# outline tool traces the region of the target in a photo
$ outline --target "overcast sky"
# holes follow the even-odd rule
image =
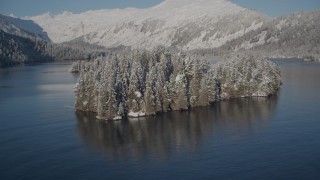
[[[153,6],[163,1],[164,0],[0,0],[0,13],[8,15],[13,14],[19,17],[28,16],[32,16],[42,14],[46,12],[51,12],[55,14],[65,11],[69,11],[74,13],[78,13],[83,12],[88,10],[112,8],[124,8],[128,7],[145,8]],[[300,11],[320,10],[320,0],[229,0],[243,7],[249,8],[266,14],[274,17],[289,14],[293,12]]]

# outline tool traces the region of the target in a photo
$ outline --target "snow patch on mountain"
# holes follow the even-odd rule
[[[241,45],[241,48],[248,49],[250,49],[256,46],[262,45],[266,42],[265,40],[267,33],[268,32],[264,31],[262,32],[258,35],[257,35],[255,40],[248,41],[244,41]]]

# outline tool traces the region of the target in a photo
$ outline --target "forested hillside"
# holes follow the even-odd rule
[[[247,51],[251,53],[264,55],[271,57],[279,56],[282,57],[297,57],[306,58],[310,60],[320,60],[320,11],[310,12],[298,13],[277,18],[267,24],[256,30],[251,31],[243,36],[231,41],[220,47],[212,50],[217,54],[222,55],[237,52]]]
[[[54,44],[38,39],[35,40],[10,34],[0,30],[0,67],[10,66],[20,64],[25,64],[39,62],[59,61],[68,60],[76,60],[91,59],[101,55],[105,57],[106,51],[105,49],[98,49],[97,47],[85,46],[79,46],[73,47],[72,45],[64,44]]]
[[[54,58],[50,56],[46,50],[47,49],[46,45],[48,44],[43,41],[33,41],[30,39],[13,35],[0,30],[0,67],[15,65],[15,64],[28,63],[50,61],[54,60],[52,59]]]

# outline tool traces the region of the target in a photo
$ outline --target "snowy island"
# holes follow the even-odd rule
[[[193,107],[210,105],[210,104],[224,99],[258,96],[268,96],[277,92],[281,85],[281,76],[279,67],[270,61],[251,56],[237,57],[211,65],[209,61],[194,57],[181,53],[170,52],[163,47],[158,47],[151,51],[135,51],[128,53],[117,53],[105,58],[99,58],[91,62],[80,61],[75,65],[73,70],[80,73],[79,80],[75,88],[76,101],[75,106],[78,110],[90,112],[97,112],[97,119],[116,120],[121,119],[124,117],[137,117],[175,110],[186,110]]]

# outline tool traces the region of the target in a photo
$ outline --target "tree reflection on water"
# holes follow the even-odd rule
[[[217,137],[222,138],[238,138],[246,134],[251,133],[265,125],[273,114],[277,104],[277,95],[266,98],[252,98],[234,99],[220,102],[208,107],[194,108],[192,110],[183,112],[171,112],[155,116],[117,121],[100,121],[95,119],[95,114],[77,111],[76,114],[78,121],[78,133],[88,147],[94,147],[106,153],[111,159],[126,158],[130,157],[138,159],[145,156],[153,157],[156,159],[166,159],[171,152],[192,151],[201,146],[205,139]]]

